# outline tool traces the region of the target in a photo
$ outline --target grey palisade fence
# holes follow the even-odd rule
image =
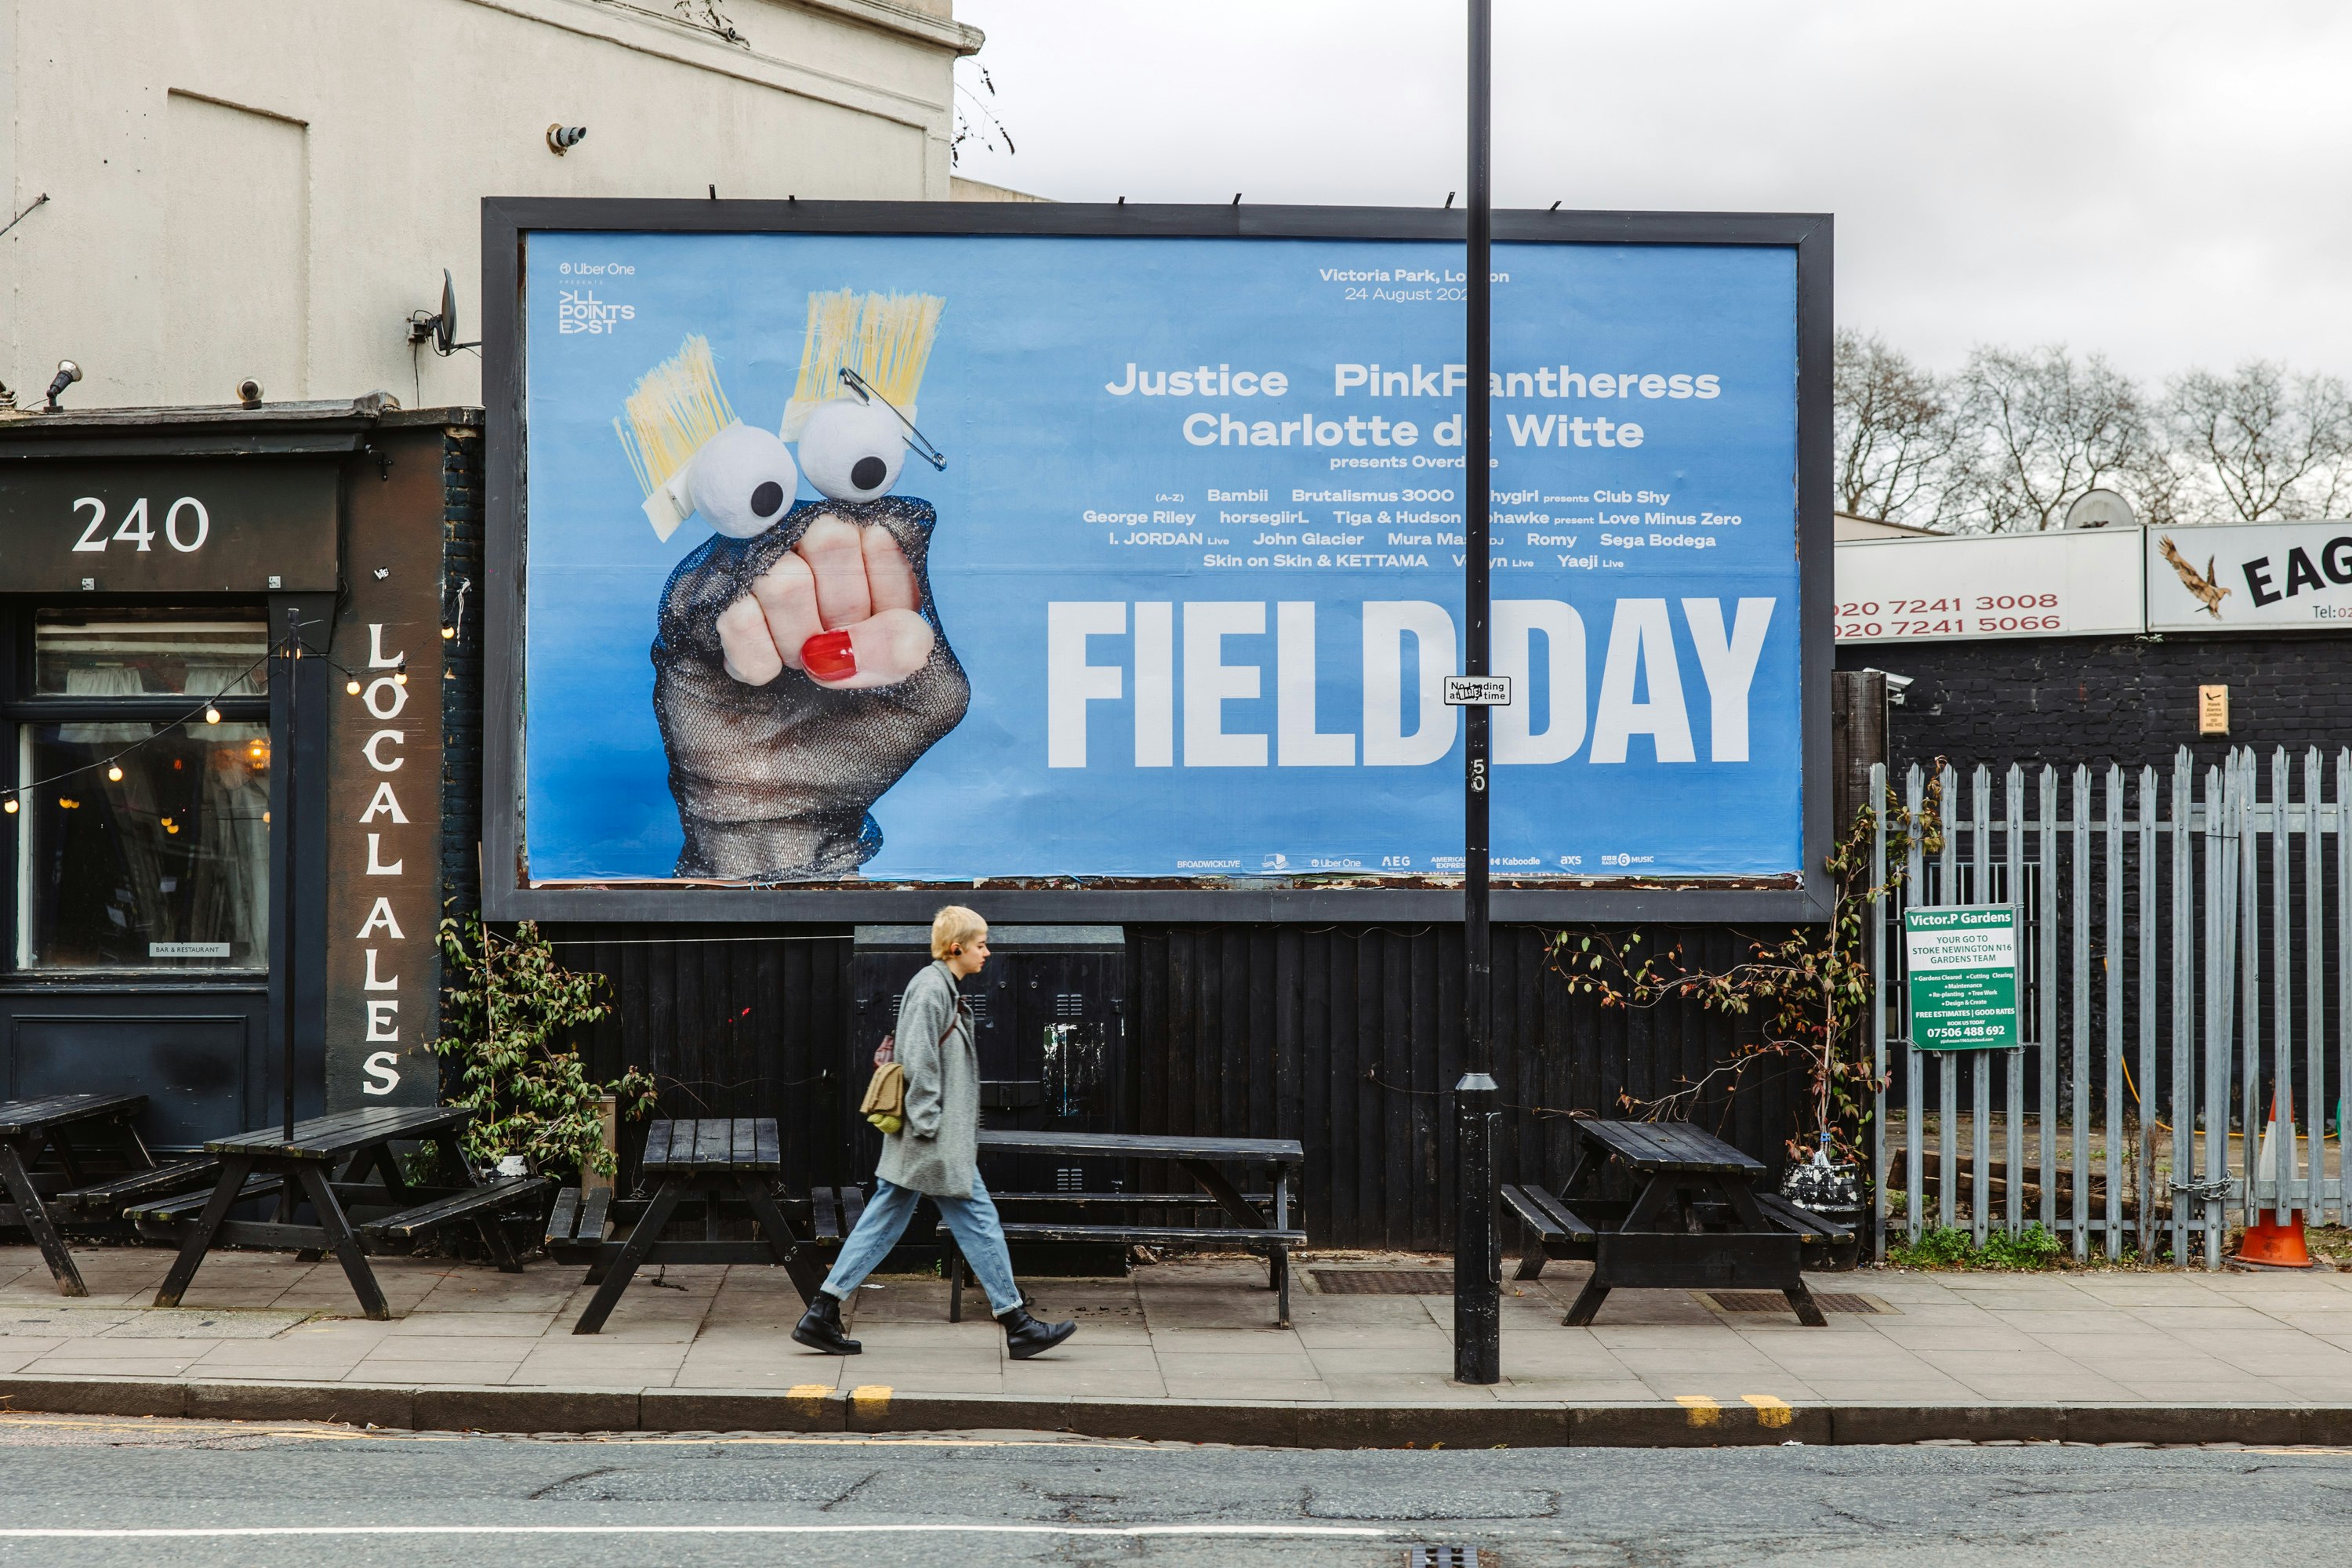
[[[1881,1235],[1965,1224],[1977,1239],[2040,1223],[2084,1257],[2094,1250],[2219,1268],[2226,1232],[2261,1210],[2301,1209],[2310,1224],[2346,1218],[2346,1153],[2340,1097],[2352,1076],[2347,984],[2352,984],[2352,752],[2245,752],[2200,771],[2184,750],[2169,768],[1945,767],[1940,781],[1941,840],[1931,854],[1918,834],[1890,839],[1883,816],[1874,843],[1871,958],[1882,983],[1872,1039],[1882,1074],[1893,1070],[1874,1123]],[[2019,908],[2021,1050],[1922,1054],[1904,1036],[1900,907],[2009,903]],[[1930,780],[1913,766],[1897,794],[1915,819],[1928,802]],[[1872,799],[1887,799],[1885,767],[1873,768]]]

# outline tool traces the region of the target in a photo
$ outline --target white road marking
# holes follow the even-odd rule
[[[142,1540],[400,1535],[610,1535],[614,1534],[835,1535],[897,1533],[943,1534],[947,1533],[1104,1537],[1197,1536],[1387,1538],[1396,1532],[1384,1528],[1272,1524],[1182,1524],[1125,1526],[968,1523],[679,1524],[421,1525],[406,1524],[331,1526],[99,1528],[95,1527],[0,1528],[0,1540],[43,1539]]]

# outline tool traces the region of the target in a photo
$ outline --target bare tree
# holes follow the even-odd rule
[[[2138,386],[2095,353],[2078,361],[2060,344],[2026,351],[1979,348],[1959,375],[1958,408],[1969,439],[1957,488],[1968,526],[1988,531],[2038,531],[2062,526],[2066,509],[2090,489],[2113,488],[2142,500],[2154,489],[2146,480],[2158,449]]]
[[[1839,511],[1867,518],[1933,523],[1942,506],[1947,471],[1959,436],[1943,381],[1874,335],[1842,328],[1836,335],[1833,365],[1836,456],[1835,493]]]
[[[2338,378],[2318,374],[2292,375],[2281,365],[2257,359],[2242,364],[2229,376],[2194,370],[2170,382],[2161,410],[2170,460],[2189,509],[2210,517],[2236,521],[2338,516],[2352,494],[2352,394]]]

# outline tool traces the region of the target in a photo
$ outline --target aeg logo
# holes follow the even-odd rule
[[[566,289],[560,290],[558,312],[560,333],[610,333],[619,321],[635,320],[635,308],[629,305],[607,305],[597,300],[592,289]]]

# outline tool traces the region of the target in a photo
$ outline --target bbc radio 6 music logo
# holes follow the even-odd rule
[[[560,333],[611,333],[621,321],[633,321],[635,315],[634,305],[604,303],[590,289],[565,289],[559,291],[558,329]]]

